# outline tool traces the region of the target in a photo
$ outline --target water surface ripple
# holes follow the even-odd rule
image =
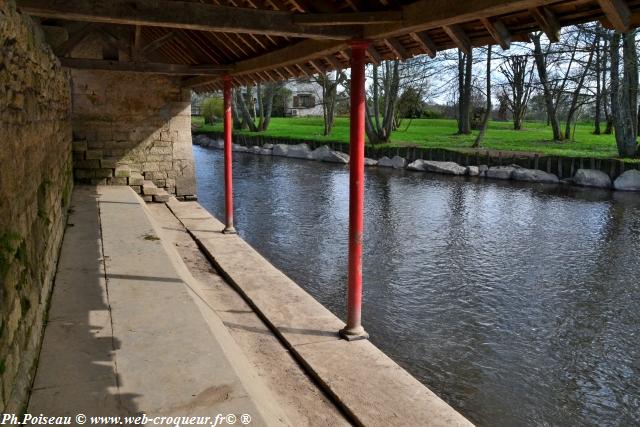
[[[509,426],[640,425],[640,195],[508,182],[493,182],[412,172],[367,169],[365,186],[366,200],[363,321],[373,343],[476,424],[487,426]],[[348,169],[343,166],[281,158],[234,153],[235,224],[242,237],[340,318],[345,318],[348,202]],[[223,152],[194,146],[200,203],[217,217],[223,219]]]

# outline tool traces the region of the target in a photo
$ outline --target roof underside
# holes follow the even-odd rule
[[[422,54],[433,56],[439,51],[457,47],[465,51],[472,47],[494,44],[507,48],[512,41],[527,41],[531,32],[543,30],[552,41],[557,38],[560,27],[592,21],[600,21],[607,27],[623,31],[640,23],[640,0],[418,0],[191,0],[187,1],[163,0],[18,0],[17,5],[25,12],[40,18],[43,26],[64,28],[68,36],[55,48],[64,65],[80,68],[91,68],[163,73],[184,75],[184,85],[202,92],[220,88],[222,74],[230,74],[238,85],[306,76],[349,66],[349,39],[366,39],[372,42],[367,54],[369,61],[375,63],[387,59],[403,59]],[[117,46],[116,51],[130,53],[99,61],[69,59],[72,48],[91,32],[101,32]]]

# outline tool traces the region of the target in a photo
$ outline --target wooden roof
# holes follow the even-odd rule
[[[238,85],[297,77],[349,66],[349,39],[365,39],[373,41],[368,52],[368,60],[375,63],[385,59],[404,59],[421,54],[436,55],[438,51],[456,47],[466,51],[475,46],[497,44],[506,50],[512,41],[527,41],[529,32],[543,30],[552,41],[557,40],[561,26],[599,20],[607,27],[623,31],[640,23],[640,0],[307,0],[16,0],[20,10],[40,18],[45,25],[67,25],[69,38],[56,49],[64,65],[72,67],[137,71],[183,75],[185,85],[202,91],[220,88],[222,75],[230,74]],[[69,58],[69,51],[92,31],[104,31],[121,46],[132,51],[128,60],[90,60]]]

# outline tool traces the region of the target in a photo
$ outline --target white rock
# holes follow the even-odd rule
[[[315,160],[327,162],[347,164],[349,161],[349,155],[341,152],[331,150],[328,146],[325,145],[314,150],[311,154],[311,158]]]
[[[593,187],[602,188],[611,188],[611,180],[609,176],[605,173],[599,170],[591,169],[578,169],[573,178],[574,184],[581,186]]]
[[[378,166],[383,167],[390,167],[396,169],[400,169],[405,168],[406,164],[406,160],[403,158],[399,156],[395,156],[391,159],[389,159],[389,158],[385,156],[378,160]]]
[[[486,178],[510,180],[512,175],[515,168],[510,166],[499,166],[497,167],[493,167],[489,168],[486,172]]]
[[[290,145],[286,144],[275,144],[271,153],[275,156],[281,156],[293,158],[310,159],[311,151],[307,144]]]
[[[614,182],[614,187],[616,190],[629,191],[640,191],[640,171],[635,169],[626,171],[619,176]]]
[[[418,159],[413,162],[407,165],[407,169],[409,170],[416,171],[425,171],[424,160],[420,159]]]
[[[233,144],[232,147],[232,151],[237,152],[246,152],[250,150],[246,147],[238,144]]]
[[[513,172],[511,176],[512,180],[532,182],[547,183],[558,183],[559,181],[558,177],[554,174],[546,172],[541,170],[533,169],[520,168],[516,168]]]
[[[461,166],[454,162],[430,161],[423,161],[425,171],[455,175],[465,175],[467,171],[465,167]]]
[[[480,174],[480,170],[478,166],[469,166],[465,169],[467,170],[467,175],[472,176],[479,176]]]

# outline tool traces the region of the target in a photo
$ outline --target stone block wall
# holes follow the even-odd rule
[[[195,195],[195,177],[191,141],[190,91],[180,89],[180,77],[136,73],[86,70],[72,70],[72,77],[74,152],[74,173],[77,181],[96,184],[131,185],[138,191],[141,176],[178,197]],[[93,45],[89,39],[86,45],[74,49],[73,57],[92,57]]]
[[[17,12],[14,0],[1,0],[0,5],[0,413],[16,413],[24,408],[35,370],[59,250],[66,222],[66,214],[73,184],[71,152],[70,89],[68,73],[64,72],[47,44],[39,27],[29,18]]]

